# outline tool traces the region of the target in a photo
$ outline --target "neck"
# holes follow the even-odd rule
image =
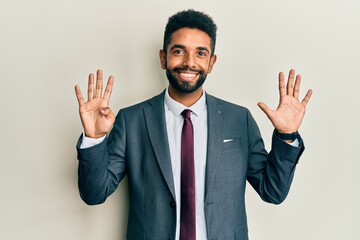
[[[203,91],[202,87],[191,93],[186,93],[180,92],[175,89],[170,85],[169,86],[169,96],[176,101],[187,107],[189,107],[196,103],[201,97],[203,93]]]

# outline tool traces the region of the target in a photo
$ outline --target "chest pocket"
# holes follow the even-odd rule
[[[223,150],[231,148],[242,148],[244,147],[242,139],[240,137],[236,137],[234,138],[225,138],[223,141],[223,148],[222,148]]]

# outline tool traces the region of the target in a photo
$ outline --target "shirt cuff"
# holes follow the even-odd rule
[[[299,140],[297,139],[296,138],[293,142],[289,143],[288,144],[294,147],[299,147]]]
[[[103,141],[106,137],[106,135],[100,138],[90,138],[86,137],[84,133],[82,135],[82,140],[80,145],[80,149],[83,149],[92,147],[99,144],[103,142]]]

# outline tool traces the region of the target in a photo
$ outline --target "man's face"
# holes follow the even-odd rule
[[[202,92],[202,85],[205,81],[207,76],[211,71],[216,59],[216,55],[211,56],[211,38],[204,32],[197,29],[183,28],[174,32],[171,37],[171,40],[167,48],[166,53],[161,50],[160,55],[161,64],[162,68],[166,70],[167,77],[171,86],[177,91],[181,93],[191,93],[201,89]]]

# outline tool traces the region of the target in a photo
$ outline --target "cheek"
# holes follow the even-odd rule
[[[176,59],[170,57],[166,59],[165,60],[165,66],[170,69],[174,68],[178,63],[177,63]]]
[[[205,63],[204,63],[199,67],[206,73],[207,73],[211,72],[212,66],[207,62]]]
[[[214,63],[213,63],[210,61],[208,65],[208,69],[207,67],[208,73],[210,73],[212,71]]]

